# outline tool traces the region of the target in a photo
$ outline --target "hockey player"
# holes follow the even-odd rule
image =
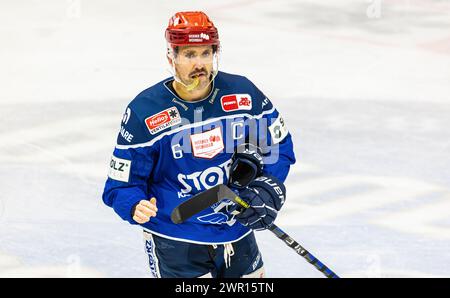
[[[110,168],[103,195],[103,202],[109,206],[123,219],[133,225],[140,225],[144,231],[145,248],[148,255],[151,273],[156,277],[264,277],[263,261],[252,230],[264,230],[272,224],[285,200],[285,189],[283,182],[287,177],[290,166],[295,160],[291,138],[283,119],[267,97],[248,78],[218,71],[218,61],[220,50],[218,31],[207,15],[202,12],[178,12],[170,20],[165,35],[167,42],[167,57],[173,76],[162,81],[140,93],[126,108],[115,148],[110,163]],[[242,212],[227,199],[203,211],[181,224],[174,224],[169,217],[173,209],[193,195],[219,184],[229,184],[251,207]]]

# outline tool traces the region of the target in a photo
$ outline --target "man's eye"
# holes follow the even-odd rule
[[[189,59],[194,57],[196,56],[192,53],[188,53],[185,55],[187,59],[188,57]]]
[[[210,52],[205,52],[201,55],[204,57],[209,57],[210,56]]]

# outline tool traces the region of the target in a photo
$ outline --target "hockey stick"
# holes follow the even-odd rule
[[[244,201],[231,190],[228,186],[221,184],[203,192],[195,195],[175,208],[171,214],[171,218],[174,223],[178,224],[183,222],[194,215],[210,206],[223,200],[228,199],[245,208],[249,208],[251,206]],[[287,245],[297,252],[301,256],[318,270],[324,274],[327,278],[339,278],[335,273],[310,253],[297,242],[277,226],[273,223],[269,228],[273,233]]]

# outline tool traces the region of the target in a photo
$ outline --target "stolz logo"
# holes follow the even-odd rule
[[[194,191],[197,192],[212,188],[217,185],[226,183],[229,176],[229,172],[232,162],[232,158],[223,163],[206,169],[207,170],[195,172],[187,174],[180,173],[176,176],[181,185],[183,186],[178,193],[178,198],[184,198],[186,194],[189,194]]]
[[[239,110],[251,110],[252,108],[252,100],[250,95],[248,94],[234,94],[232,95],[228,95],[222,96],[221,100],[222,108],[225,112],[227,112]]]
[[[181,123],[181,118],[179,113],[176,107],[172,107],[157,114],[151,116],[145,119],[146,126],[151,134],[155,134],[167,128]]]
[[[118,158],[113,155],[111,158],[109,171],[108,173],[108,177],[115,180],[124,182],[128,182],[129,180],[130,171],[131,165],[131,160],[129,160]]]

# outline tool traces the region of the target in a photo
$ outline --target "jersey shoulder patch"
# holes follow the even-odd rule
[[[218,78],[218,86],[222,89],[222,93],[219,99],[221,109],[225,114],[240,113],[244,113],[257,114],[261,113],[264,106],[264,110],[270,110],[272,107],[270,102],[266,97],[247,77],[243,76],[220,72]]]
[[[134,145],[149,142],[160,133],[168,131],[171,128],[176,127],[182,123],[182,117],[181,113],[182,108],[178,106],[173,102],[171,93],[167,91],[164,85],[164,81],[161,82],[141,92],[128,106],[123,116],[121,128],[118,140],[118,145]]]
[[[285,122],[282,116],[278,112],[278,116],[268,128],[271,136],[272,142],[272,144],[277,144],[279,143],[288,136],[289,132]]]
[[[142,122],[137,114],[134,110],[131,103],[126,109],[123,115],[122,119],[119,133],[117,139],[117,145],[132,145],[142,143],[149,141],[149,136],[147,132],[143,128]]]

